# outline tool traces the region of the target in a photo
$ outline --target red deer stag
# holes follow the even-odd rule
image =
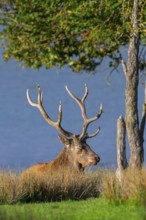
[[[24,173],[45,172],[52,172],[56,171],[60,172],[68,170],[71,171],[80,172],[84,171],[84,168],[88,166],[95,165],[99,162],[100,158],[95,152],[93,152],[91,148],[87,145],[86,140],[95,136],[99,133],[100,128],[98,128],[96,132],[92,134],[87,134],[87,129],[90,123],[96,121],[101,116],[102,112],[102,104],[100,107],[99,113],[94,117],[89,119],[86,114],[86,110],[84,102],[88,94],[88,89],[86,85],[85,86],[85,92],[84,96],[80,99],[73,95],[70,91],[66,85],[65,87],[70,96],[76,101],[80,108],[81,109],[82,117],[84,121],[83,125],[82,132],[81,134],[74,134],[62,128],[61,124],[62,118],[62,107],[60,103],[59,107],[58,118],[57,122],[54,122],[49,116],[46,112],[43,106],[43,99],[41,91],[40,86],[38,86],[38,102],[36,103],[31,100],[28,90],[27,91],[27,98],[30,105],[39,109],[40,112],[46,121],[52,126],[59,132],[59,137],[61,141],[64,145],[63,149],[55,160],[51,162],[45,163],[40,163],[33,166],[27,169]]]

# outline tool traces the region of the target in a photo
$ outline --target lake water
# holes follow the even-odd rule
[[[95,116],[99,109],[100,103],[102,103],[104,112],[99,120],[95,122],[89,127],[88,131],[92,133],[99,125],[101,128],[100,133],[95,137],[89,140],[88,142],[93,150],[100,155],[101,160],[98,166],[109,166],[111,167],[116,165],[116,122],[118,117],[124,114],[125,82],[125,78],[121,69],[117,72],[113,72],[110,78],[111,83],[110,87],[106,84],[106,78],[110,72],[106,59],[98,69],[96,75],[87,75],[86,73],[78,74],[74,74],[69,68],[46,70],[44,67],[39,70],[22,69],[19,64],[12,60],[7,63],[4,62],[1,53],[0,66],[0,150],[0,167],[21,170],[22,170],[36,163],[50,161],[54,159],[62,149],[62,145],[57,137],[57,131],[52,127],[46,123],[36,108],[32,108],[28,103],[26,97],[26,89],[29,88],[32,99],[36,100],[37,92],[36,85],[40,84],[43,92],[44,104],[47,112],[53,120],[57,120],[58,106],[61,99],[63,110],[63,119],[62,124],[65,129],[74,133],[80,133],[82,126],[82,120],[79,106],[70,97],[66,91],[64,86],[67,85],[73,93],[80,97],[84,94],[84,84],[87,84],[89,90],[89,94],[86,102],[88,118]],[[144,92],[142,87],[139,87],[139,114],[141,114],[141,108],[144,97]]]

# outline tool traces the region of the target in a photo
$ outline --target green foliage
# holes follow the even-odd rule
[[[67,64],[73,71],[78,72],[83,69],[89,71],[94,70],[101,62],[104,57],[107,56],[116,61],[122,59],[119,50],[120,46],[126,45],[129,41],[131,30],[131,11],[132,1],[130,0],[125,1],[121,0],[86,0],[82,1],[76,0],[45,0],[47,1],[34,0],[30,1],[26,0],[10,0],[1,6],[1,11],[0,22],[4,28],[1,32],[1,39],[6,42],[3,45],[5,49],[4,56],[5,60],[9,60],[13,56],[17,61],[21,61],[23,65],[34,68],[38,68],[45,65],[47,69],[56,66],[61,67]],[[144,0],[140,0],[140,27],[141,39],[144,39],[146,35],[146,4]]]

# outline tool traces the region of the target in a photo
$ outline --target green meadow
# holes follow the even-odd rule
[[[131,220],[138,220],[145,219],[146,215],[146,212],[143,206],[137,205],[132,201],[128,201],[120,203],[116,203],[110,202],[103,198],[99,198],[95,199],[91,199],[79,201],[65,201],[59,202],[37,203],[26,204],[4,205],[0,206],[0,219],[3,220],[40,220],[64,220],[68,219],[81,220],[81,219],[88,220],[111,220],[115,219],[122,220],[126,219]]]

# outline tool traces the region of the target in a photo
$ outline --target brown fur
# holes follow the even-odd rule
[[[84,142],[85,143],[81,143],[81,141],[79,141],[78,136],[75,136],[74,139],[68,139],[65,137],[61,135],[60,134],[60,139],[65,145],[63,149],[54,161],[46,163],[39,163],[33,166],[32,166],[22,173],[23,176],[25,176],[29,174],[41,174],[46,173],[50,174],[56,172],[68,172],[66,171],[73,172],[83,172],[85,167],[87,166],[94,165],[98,163],[100,159],[98,155],[92,151],[90,147]]]

